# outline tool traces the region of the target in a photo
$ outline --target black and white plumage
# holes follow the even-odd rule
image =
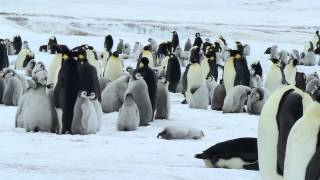
[[[188,127],[175,125],[176,126],[169,126],[165,128],[156,136],[159,138],[166,139],[166,140],[185,139],[189,139],[198,140],[203,138],[204,136],[204,134],[202,130]]]
[[[262,80],[263,76],[262,77],[263,73],[262,68],[260,62],[260,61],[256,61],[258,62],[255,62],[251,64],[250,75],[250,87],[255,88],[253,87],[258,87],[262,88],[263,86],[263,78]]]
[[[74,106],[76,102],[80,88],[80,80],[79,73],[76,60],[72,56],[71,51],[65,46],[60,46],[61,50],[62,58],[61,68],[58,75],[58,80],[53,92],[53,100],[55,108],[62,110],[62,114],[59,112],[59,119],[61,119],[62,125],[62,133],[66,133],[71,131],[71,126],[74,113]]]
[[[138,107],[135,102],[132,94],[129,93],[125,95],[124,102],[119,111],[119,113],[117,121],[117,130],[122,131],[132,131],[137,130],[138,126],[139,126],[140,116]]]
[[[251,138],[242,138],[234,139],[222,142],[216,144],[204,151],[200,154],[195,154],[195,158],[204,160],[206,167],[213,168],[241,169],[254,170],[259,170],[258,161],[258,157],[257,138]]]
[[[20,36],[19,35],[15,35],[17,36],[14,36],[13,41],[13,45],[15,50],[15,54],[18,54],[22,48],[22,41]]]
[[[179,46],[179,37],[177,32],[175,31],[173,31],[172,34],[173,34],[172,37],[172,52],[175,52],[177,47]]]
[[[72,122],[71,129],[72,134],[78,134],[83,135],[94,134],[100,131],[102,113],[100,105],[97,100],[94,93],[89,94],[88,95],[86,91],[80,91],[75,104],[74,109],[74,114]]]
[[[286,84],[285,77],[284,73],[279,60],[277,59],[271,59],[272,63],[272,64],[268,73],[267,76],[265,84],[265,88],[269,91],[269,94],[271,94],[278,89],[283,85]]]
[[[168,88],[168,83],[164,77],[159,77],[157,85],[157,91],[156,102],[156,106],[155,119],[169,119],[170,109],[170,98]]]
[[[196,33],[195,35],[195,39],[193,45],[194,46],[196,46],[200,48],[201,47],[203,42],[200,36],[200,33]]]
[[[104,43],[104,47],[106,50],[107,51],[110,53],[111,53],[113,45],[113,39],[111,35],[110,34],[106,36],[105,39]]]
[[[166,79],[169,83],[169,85],[168,87],[170,92],[171,92],[175,93],[180,80],[181,75],[181,71],[180,64],[178,58],[174,55],[170,55],[170,59],[169,57],[168,62],[166,69]]]
[[[18,53],[17,58],[15,64],[15,69],[21,70],[25,68],[30,61],[30,60],[34,59],[34,55],[30,50],[26,49],[23,49]]]
[[[307,90],[306,89],[306,77],[305,73],[301,72],[296,72],[295,79],[295,86],[302,90],[303,91]]]

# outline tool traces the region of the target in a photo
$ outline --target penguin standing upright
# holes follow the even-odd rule
[[[280,180],[283,179],[284,165],[287,160],[286,154],[287,140],[289,133],[294,125],[302,116],[309,108],[310,104],[312,103],[312,99],[309,94],[305,93],[299,89],[292,85],[288,85],[281,88],[274,92],[269,98],[266,102],[261,112],[258,128],[258,152],[259,166],[262,173],[263,180],[264,179]],[[301,155],[294,154],[298,157]]]
[[[285,78],[287,83],[293,85],[297,84],[296,83],[295,78],[296,80],[297,68],[298,60],[296,59],[291,59],[287,65],[285,67],[283,71],[284,71]]]
[[[56,85],[58,79],[58,75],[61,67],[62,61],[62,55],[61,46],[57,46],[57,54],[55,54],[52,61],[49,67],[49,71],[47,79],[47,83],[50,84]]]
[[[242,56],[239,58],[236,57],[234,61],[234,66],[236,73],[236,75],[234,81],[234,86],[241,85],[248,86],[249,88],[250,84],[250,71],[249,71],[246,58],[243,56]]]
[[[204,43],[203,44],[202,48],[203,54],[207,54],[206,53],[207,48],[213,45],[214,44],[210,43],[210,39],[208,38],[206,38]]]
[[[55,108],[61,108],[62,112],[59,111],[58,116],[60,122],[62,122],[62,133],[70,133],[73,116],[73,111],[80,87],[80,83],[79,73],[76,60],[73,58],[71,53],[67,46],[60,46],[60,50],[62,55],[62,59],[61,68],[58,75],[58,80],[53,92],[53,101]]]
[[[120,77],[123,73],[123,70],[122,61],[119,57],[119,52],[117,51],[115,51],[110,58],[106,64],[105,68],[104,66],[104,71],[103,76],[111,81],[113,81]]]
[[[185,52],[189,52],[189,51],[191,48],[191,41],[189,37],[185,43],[184,50]]]
[[[169,83],[168,89],[170,90],[168,91],[175,93],[180,80],[181,75],[181,71],[180,64],[178,59],[175,55],[171,54],[169,59],[168,60],[168,64],[166,70],[166,79]]]
[[[202,78],[204,82],[206,80],[208,76],[213,76],[216,82],[218,79],[218,67],[216,61],[216,54],[212,45],[211,45],[209,46],[208,46],[205,54],[205,58],[202,60],[201,64]]]
[[[281,87],[281,85],[286,84],[285,77],[285,76],[282,69],[280,62],[278,59],[271,59],[271,60],[273,64],[272,64],[267,76],[265,84],[266,89],[269,91],[269,94],[272,94],[273,92]]]
[[[201,48],[203,42],[200,36],[200,33],[196,33],[195,35],[195,39],[193,45],[193,46],[197,46],[197,47]]]
[[[8,58],[7,49],[5,43],[3,39],[0,39],[0,71],[4,68],[8,67],[9,66],[9,62]]]
[[[19,54],[20,51],[22,47],[22,41],[20,36],[19,35],[15,35],[17,36],[14,36],[13,40],[13,44],[15,51],[16,56],[18,54]]]
[[[111,35],[110,34],[106,36],[105,39],[104,43],[104,47],[107,52],[111,53],[113,45],[113,39]]]
[[[80,91],[87,91],[85,92],[89,95],[91,95],[93,92],[99,101],[101,101],[101,93],[99,81],[97,74],[96,68],[90,64],[89,63],[87,57],[86,50],[87,49],[84,48],[73,51],[72,52],[73,56],[77,59],[78,65],[78,70],[80,82]]]
[[[117,46],[117,50],[120,55],[123,51],[124,47],[124,43],[123,39],[119,39],[119,42]]]
[[[173,30],[172,35],[173,33],[172,38],[172,49],[173,47],[172,52],[175,52],[177,47],[179,46],[179,39],[178,34],[175,30],[174,32]]]
[[[55,36],[51,36],[53,37],[50,37],[48,42],[47,49],[50,53],[51,54],[55,54],[57,51],[57,47],[58,43],[57,45],[57,40]]]
[[[148,88],[149,97],[151,102],[153,113],[155,110],[156,99],[157,89],[157,81],[155,72],[148,66],[149,62],[148,58],[144,57],[141,58],[140,67],[134,71],[136,72],[134,73],[140,73],[145,81],[148,87]]]
[[[200,54],[199,56],[200,51],[200,47],[194,46],[190,51],[190,55],[189,62],[190,60],[190,65],[188,68],[188,70],[186,76],[186,84],[187,86],[185,94],[186,98],[186,101],[189,103],[191,99],[192,95],[191,90],[192,87],[198,87],[202,85],[203,83],[202,79],[201,78],[202,76],[200,62]]]

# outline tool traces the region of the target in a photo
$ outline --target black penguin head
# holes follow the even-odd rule
[[[224,83],[224,80],[222,78],[219,83],[221,85],[225,84]]]
[[[119,53],[120,52],[116,51],[114,52],[113,52],[112,56],[117,57],[119,57]]]
[[[148,42],[152,42],[152,38],[148,38]],[[135,42],[138,43],[140,42]]]
[[[152,48],[151,45],[146,45],[148,46],[144,46],[143,50],[147,51],[151,51]]]
[[[148,66],[149,62],[149,59],[147,57],[143,57],[141,58],[141,62],[144,66]]]
[[[281,61],[280,60],[276,58],[271,58],[273,59],[269,59],[271,60],[273,64],[277,64]]]
[[[177,34],[177,32],[176,31],[172,31],[173,34]]]
[[[240,55],[241,57],[241,52],[238,50],[226,50],[229,51],[230,55],[230,57],[234,57],[234,58]]]
[[[87,47],[83,46],[82,47],[71,50],[73,51],[71,52],[73,57],[76,59],[77,59],[77,61],[82,63],[83,62],[87,61],[87,57],[86,48]]]
[[[198,31],[195,35],[195,37],[200,37],[200,33]]]
[[[319,30],[317,30],[316,33],[316,35],[319,35]]]

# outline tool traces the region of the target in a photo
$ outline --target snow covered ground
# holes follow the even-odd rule
[[[103,47],[104,36],[107,32],[112,34],[116,45],[120,37],[133,46],[134,41],[139,41],[145,44],[148,37],[154,37],[158,42],[171,39],[171,31],[177,29],[182,45],[188,36],[193,39],[194,33],[198,31],[214,40],[220,34],[224,35],[232,48],[234,40],[239,40],[250,44],[252,52],[249,61],[261,60],[265,75],[268,70],[270,63],[263,54],[266,47],[276,44],[282,49],[290,50],[295,49],[302,50],[304,42],[312,38],[312,34],[316,29],[320,29],[320,22],[316,20],[320,2],[313,0],[302,1],[294,0],[259,0],[255,1],[243,0],[218,1],[208,0],[189,1],[179,0],[167,0],[152,2],[145,0],[93,0],[89,1],[77,0],[66,1],[62,0],[48,1],[36,0],[1,0],[0,5],[0,38],[11,38],[16,34],[20,34],[23,40],[27,40],[31,49],[35,52],[36,60],[44,61],[48,66],[53,56],[38,52],[39,45],[46,44],[49,36],[55,35],[60,43],[73,47],[85,43],[92,45],[100,52]],[[116,125],[117,113],[104,114],[101,132],[95,135],[84,136],[72,135],[60,135],[45,133],[27,133],[22,129],[14,129],[14,118],[17,107],[0,106],[0,176],[4,179],[113,179],[156,179],[173,180],[177,179],[198,180],[222,180],[226,179],[245,180],[254,180],[261,179],[259,172],[239,170],[215,169],[205,168],[203,162],[193,158],[194,154],[202,151],[216,143],[238,137],[256,137],[258,120],[258,116],[249,115],[245,113],[235,114],[225,114],[215,111],[190,109],[185,105],[179,104],[184,98],[179,94],[171,94],[171,115],[169,120],[155,120],[150,126],[140,127],[138,131],[132,132],[116,132]],[[181,124],[203,129],[205,136],[201,141],[189,140],[169,141],[155,138],[166,125]],[[299,70],[308,73],[319,71],[319,66],[313,67],[298,67]],[[12,55],[11,62],[16,59]]]

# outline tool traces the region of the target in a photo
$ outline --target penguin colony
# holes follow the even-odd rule
[[[102,114],[118,111],[117,131],[136,131],[142,126],[148,126],[156,119],[170,119],[170,93],[182,93],[186,99],[181,104],[188,104],[189,108],[206,109],[210,106],[212,110],[228,113],[247,113],[260,116],[257,138],[245,137],[218,143],[199,154],[195,154],[195,158],[204,160],[206,167],[257,170],[261,171],[263,179],[314,180],[320,178],[319,168],[320,160],[319,139],[320,113],[320,80],[316,73],[306,75],[296,69],[298,65],[312,66],[317,64],[317,57],[320,53],[320,38],[318,30],[313,40],[306,43],[303,52],[294,49],[291,53],[285,50],[279,51],[277,45],[267,48],[265,52],[269,57],[267,61],[271,61],[271,66],[265,78],[260,60],[248,65],[247,58],[250,54],[250,46],[239,41],[235,41],[235,49],[230,49],[222,35],[213,43],[208,38],[203,42],[200,33],[196,33],[193,45],[189,37],[186,41],[184,47],[180,47],[178,32],[172,31],[172,41],[166,41],[159,44],[152,38],[148,38],[148,44],[144,46],[136,41],[131,52],[130,44],[120,39],[117,47],[113,47],[113,38],[110,34],[105,37],[104,50],[99,57],[94,47],[84,44],[71,49],[62,44],[58,44],[56,37],[50,37],[48,43],[39,47],[39,51],[53,54],[53,60],[47,70],[43,62],[36,60],[26,41],[22,41],[20,35],[14,36],[13,41],[0,39],[0,103],[9,106],[18,106],[15,121],[15,127],[23,128],[28,132],[49,132],[61,134],[94,134],[100,131],[102,120]],[[158,134],[158,138],[170,140],[175,139],[190,139],[199,140],[205,136],[202,130],[190,127],[168,126]],[[125,71],[123,61],[128,58],[136,58],[136,68],[128,67]],[[13,68],[9,67],[9,55],[17,55]],[[19,74],[16,70],[24,70],[25,75]],[[185,71],[180,69],[186,64]]]

